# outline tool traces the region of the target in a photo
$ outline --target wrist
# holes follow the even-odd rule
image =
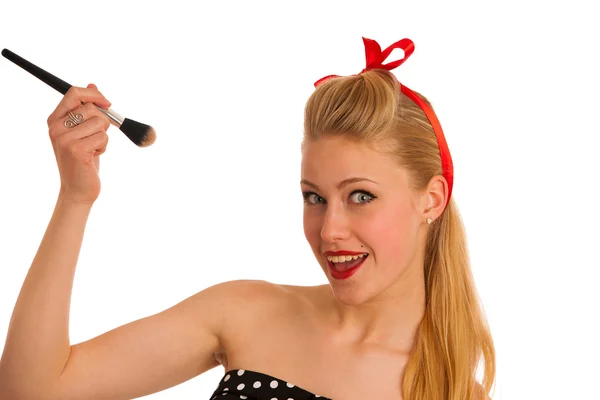
[[[90,211],[95,201],[84,201],[73,198],[63,194],[64,193],[59,193],[56,204],[56,208],[63,208],[76,209],[84,211]]]

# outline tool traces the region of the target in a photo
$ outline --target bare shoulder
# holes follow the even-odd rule
[[[236,300],[230,304],[235,305],[239,305],[240,300],[244,305],[257,309],[255,311],[266,310],[270,313],[279,311],[284,312],[288,312],[293,311],[299,307],[307,307],[312,308],[321,306],[327,285],[311,286],[301,286],[276,283],[263,280],[239,280],[235,281],[230,281],[226,283],[233,292],[236,292]]]
[[[275,283],[263,280],[238,280],[226,282],[222,284],[229,295],[222,311],[225,316],[221,325],[220,339],[222,344],[225,348],[239,340],[241,335],[248,336],[249,332],[263,331],[265,323],[274,328],[278,322],[286,325],[292,315],[296,321],[301,315],[312,314],[313,310],[318,309],[318,300],[323,290],[323,286],[298,286]]]
[[[291,292],[285,286],[263,280],[240,279],[238,280],[227,281],[213,286],[212,289],[219,292],[222,300],[227,300],[226,306],[231,307],[232,311],[239,310],[238,306],[242,308],[246,306],[262,306],[274,304],[275,300],[279,300]]]
[[[265,314],[273,316],[273,313],[282,312],[289,312],[291,308],[295,306],[304,299],[311,296],[306,294],[312,288],[275,283],[263,280],[234,280],[215,285],[214,289],[221,292],[220,298],[226,302],[224,311],[232,318],[225,319],[224,325],[228,319],[237,323],[246,318],[250,318],[254,320]]]

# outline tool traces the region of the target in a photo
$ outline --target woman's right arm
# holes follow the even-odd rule
[[[93,203],[99,194],[98,157],[106,149],[108,120],[93,104],[106,108],[111,104],[91,85],[86,88],[71,88],[48,120],[49,129],[61,177],[61,188],[53,215],[26,277],[14,308],[0,364],[0,400],[38,399],[130,399],[159,391],[185,381],[217,365],[213,355],[220,347],[220,332],[223,315],[232,312],[231,305],[244,282],[228,282],[210,287],[162,312],[127,324],[85,342],[71,346],[69,338],[69,315],[73,279],[87,221]],[[63,123],[69,110],[75,110],[84,115],[84,122],[68,129]]]

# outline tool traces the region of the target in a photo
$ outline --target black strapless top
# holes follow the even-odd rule
[[[293,384],[271,376],[258,372],[238,369],[228,371],[221,380],[217,388],[210,398],[211,400],[224,399],[222,400],[236,399],[259,400],[312,400],[316,399],[325,400],[331,400],[329,398],[317,395],[298,387]]]

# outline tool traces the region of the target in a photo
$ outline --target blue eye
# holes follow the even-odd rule
[[[371,194],[363,190],[356,190],[358,191],[354,191],[351,195],[351,198],[357,199],[356,203],[360,205],[364,205],[372,202],[375,198],[376,197]]]
[[[353,203],[360,205],[365,205],[371,203],[376,197],[367,191],[363,190],[357,190],[351,193],[350,198],[354,200]],[[325,199],[317,194],[310,191],[306,191],[302,193],[305,203],[309,205],[314,205],[321,204],[325,203]]]
[[[315,193],[313,192],[304,192],[302,193],[304,200],[305,203],[310,205],[319,204],[316,202],[320,202],[320,203],[324,202],[324,199]]]

